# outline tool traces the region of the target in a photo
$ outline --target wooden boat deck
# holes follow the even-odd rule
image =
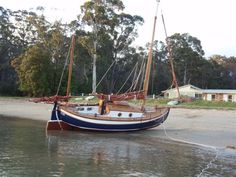
[[[122,105],[116,106],[112,105],[110,108],[110,111],[130,112],[132,112],[130,113],[138,111],[138,113],[142,113],[144,114],[140,117],[121,117],[109,116],[109,114],[100,115],[99,113],[89,114],[87,114],[81,113],[77,111],[76,112],[74,107],[61,107],[60,109],[65,111],[71,114],[79,117],[91,119],[98,120],[117,121],[143,121],[152,119],[158,117],[162,115],[170,109],[168,108],[156,108],[155,110],[144,112],[141,111],[141,109],[137,110],[139,108],[134,107],[130,106],[132,107],[120,106]]]

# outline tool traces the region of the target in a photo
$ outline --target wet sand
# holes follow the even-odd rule
[[[0,98],[0,116],[12,117],[27,118],[25,119],[41,120],[46,121],[50,119],[51,112],[53,105],[50,104],[38,103],[29,102],[28,99],[20,99],[4,98]]]
[[[236,148],[236,110],[226,110],[204,109],[192,109],[176,108],[172,108],[169,117],[163,125],[153,129],[143,132],[151,136],[159,137],[164,138],[197,144],[208,146],[225,147],[232,148]],[[38,120],[46,121],[50,119],[50,116],[53,105],[40,103],[34,103],[30,102],[26,99],[22,99],[0,98],[0,116],[9,117],[15,117]]]

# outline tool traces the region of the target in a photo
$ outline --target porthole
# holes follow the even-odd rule
[[[90,107],[88,107],[87,110],[90,111],[93,109]]]
[[[129,113],[129,117],[132,117],[132,113]]]
[[[121,117],[122,115],[122,113],[118,113],[118,117]]]
[[[82,107],[77,109],[80,111],[84,111],[84,108]]]

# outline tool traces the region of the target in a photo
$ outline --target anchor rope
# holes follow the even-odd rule
[[[214,158],[209,162],[205,168],[203,168],[201,172],[197,177],[201,177],[204,173],[205,171],[211,167],[212,163],[216,161],[218,157],[219,153],[219,150],[217,150],[216,146],[215,149],[214,148],[216,154]]]
[[[197,177],[199,177],[203,176],[203,175],[207,169],[208,170],[211,167],[212,163],[216,161],[219,155],[219,149],[217,147],[203,144],[193,142],[187,141],[180,139],[174,138],[167,134],[167,132],[165,127],[162,122],[161,126],[162,125],[164,132],[167,138],[168,138],[173,141],[181,142],[183,143],[190,144],[198,146],[200,146],[213,149],[215,151],[215,155],[212,159],[206,166],[207,167],[203,168]]]
[[[57,109],[59,108],[56,108],[55,113],[57,120],[61,129],[62,131],[63,129],[63,128],[59,119]]]

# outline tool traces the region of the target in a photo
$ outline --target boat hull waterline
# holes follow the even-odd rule
[[[123,120],[121,119],[123,118],[117,119],[119,118],[101,118],[97,117],[93,119],[94,118],[89,118],[85,116],[77,114],[74,114],[57,106],[55,106],[53,112],[52,111],[52,116],[50,121],[48,121],[47,130],[59,129],[64,130],[73,130],[80,129],[89,130],[102,131],[113,132],[130,131],[134,131],[148,129],[153,128],[159,125],[164,122],[167,118],[169,113],[169,108],[165,108],[165,111],[157,116],[155,116],[148,118],[130,118],[130,120],[127,118]]]

